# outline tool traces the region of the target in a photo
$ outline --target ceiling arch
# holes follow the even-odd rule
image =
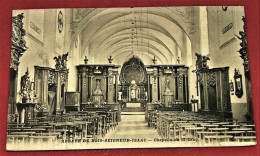
[[[152,60],[154,56],[155,55],[149,54],[147,53],[142,51],[138,51],[134,53],[131,52],[133,51],[126,51],[128,50],[125,51],[114,57],[116,60],[117,58],[117,62],[120,62],[122,64],[128,60],[135,55],[139,57],[141,60],[142,58],[143,63],[146,65],[152,62]],[[164,61],[160,58],[158,58],[157,61],[157,63],[165,63],[165,61]],[[149,63],[148,61],[149,59]]]
[[[159,16],[150,15],[148,15],[153,17],[151,18],[156,20],[154,21],[161,21],[160,24],[153,22],[150,20],[148,25],[145,23],[140,24],[137,29],[152,29],[161,32],[170,38],[180,46],[181,51],[185,51],[185,46],[183,41],[183,37],[184,33],[182,29],[175,24]],[[118,22],[118,23],[103,27],[95,32],[91,31],[93,33],[89,34],[87,29],[82,32],[82,36],[84,36],[82,40],[82,44],[85,45],[90,45],[90,47],[94,44],[98,44],[103,41],[107,39],[110,35],[116,32],[121,31],[127,29],[131,30],[131,22],[129,18],[126,22]],[[90,48],[90,51],[94,51],[94,48]],[[150,33],[146,34],[149,35],[149,34]],[[130,32],[129,35],[131,34]]]
[[[185,13],[185,11],[182,12],[178,11],[173,11],[173,7],[152,7],[146,8],[139,7],[135,8],[101,8],[95,9],[91,8],[86,10],[91,10],[90,13],[83,17],[84,18],[79,21],[81,22],[76,22],[77,24],[76,28],[74,30],[74,35],[72,36],[77,36],[86,26],[90,26],[90,22],[94,22],[102,16],[105,15],[113,13],[117,13],[119,17],[120,16],[123,16],[129,14],[135,13],[138,14],[143,14],[145,17],[145,14],[156,14],[160,16],[164,17],[175,23],[179,26],[188,34],[189,30],[189,23],[191,23],[184,20],[183,19],[183,15],[188,14],[192,14],[190,13]],[[189,8],[193,11],[193,7],[174,7],[175,10],[182,10],[179,8],[185,9]],[[106,22],[107,21],[103,20],[103,26]]]
[[[169,37],[158,31],[150,29],[149,32],[149,37],[145,32],[137,34],[138,40],[139,42],[143,40],[148,40],[149,42],[152,41],[157,43],[165,49],[170,52],[171,52],[173,56],[175,54],[174,51],[176,50],[173,44],[176,44],[176,42],[172,41]],[[96,51],[102,51],[105,49],[109,49],[107,48],[122,40],[128,39],[132,37],[129,35],[130,31],[131,30],[125,29],[125,30],[119,31],[114,34],[113,34],[110,36],[104,41],[98,45],[97,46],[97,47],[91,52],[96,53]],[[86,48],[85,46],[84,50]],[[120,33],[123,32],[125,33]],[[167,43],[168,41],[168,45]],[[131,42],[130,43],[131,45]]]
[[[71,40],[79,33],[81,37],[80,42],[81,43],[80,50],[82,54],[87,52],[90,57],[98,57],[100,56],[105,57],[110,55],[117,57],[123,53],[129,53],[133,49],[145,53],[149,53],[149,57],[155,56],[163,62],[166,63],[172,63],[178,57],[177,48],[179,48],[182,53],[186,52],[187,46],[186,39],[190,37],[188,35],[189,27],[188,21],[178,14],[178,11],[167,8],[119,8],[115,9],[95,9],[89,13],[78,22]]]
[[[139,47],[145,46],[146,49],[144,49],[148,51],[147,52],[151,49],[152,49],[158,52],[159,53],[160,53],[165,57],[171,57],[173,56],[171,52],[164,49],[162,46],[158,45],[159,44],[153,41],[148,42],[150,43],[145,42],[141,42],[137,43],[135,40],[133,43],[133,45],[130,45],[127,43],[131,42],[131,39],[125,39],[123,40],[122,40],[118,42],[117,42],[109,47],[108,48],[107,50],[102,53],[103,54],[111,55],[112,52],[113,54],[114,48],[115,47],[119,47],[124,48],[124,46],[131,46],[134,51],[137,48],[141,48]],[[96,54],[98,53],[93,53]]]
[[[113,56],[113,55],[117,56],[118,55],[126,50],[129,51],[133,52],[138,51],[141,51],[145,53],[149,53],[157,58],[162,58],[160,59],[164,60],[165,63],[169,61],[170,58],[166,57],[164,54],[160,53],[154,49],[151,49],[150,47],[149,52],[147,51],[148,47],[148,45],[145,45],[145,44],[139,47],[138,47],[134,49],[136,50],[132,51],[132,47],[131,46],[126,44],[126,45],[122,47],[120,46],[119,46],[111,53],[109,54]],[[103,56],[103,58],[107,56],[103,54],[99,55],[101,54],[94,55],[95,58],[99,57],[102,58]]]

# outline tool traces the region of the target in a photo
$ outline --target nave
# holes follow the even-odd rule
[[[250,145],[254,143],[256,139],[255,131],[255,127],[252,122],[239,122],[231,118],[224,119],[220,117],[212,115],[203,115],[191,112],[173,111],[155,111],[149,113],[148,122],[145,121],[145,115],[141,113],[130,113],[121,116],[121,122],[119,122],[113,117],[114,113],[108,113],[111,114],[107,116],[101,112],[92,114],[75,113],[66,115],[54,120],[49,118],[40,118],[32,120],[25,124],[11,123],[8,124],[8,143],[15,145],[24,149],[26,149],[25,145],[29,145],[38,149],[42,148],[36,145],[45,145],[44,149],[52,148],[53,149],[64,147],[71,148],[90,148],[105,148],[107,143],[109,143],[110,148],[121,148],[123,143],[125,148],[136,147],[177,147],[189,145],[190,146],[215,146],[220,145],[224,146],[237,145]]]
[[[145,121],[145,116],[141,114],[136,114],[138,115],[132,114],[130,115],[122,115],[122,119],[120,123],[115,129],[115,130],[108,134],[105,138],[118,139],[118,138],[127,139],[146,139],[159,138],[159,136],[156,130],[157,129],[151,129]]]
[[[212,115],[200,114],[192,112],[185,112],[177,111],[171,112],[163,111],[155,111],[149,113],[148,122],[148,126],[156,129],[159,135],[163,139],[174,139],[186,143],[191,143],[196,146],[199,145],[209,146],[226,145],[242,144],[247,145],[252,144],[256,140],[255,131],[255,125],[251,122],[239,122],[232,118],[223,118],[218,116]]]
[[[8,110],[7,149],[15,150],[38,149],[73,149],[116,148],[161,147],[232,145],[256,145],[251,88],[250,72],[248,63],[245,21],[243,7],[234,7],[226,12],[220,7],[165,7],[160,8],[57,9],[49,10],[20,10],[14,11],[13,18],[12,41],[10,72],[10,82]]]

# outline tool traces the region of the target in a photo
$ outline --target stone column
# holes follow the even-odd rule
[[[207,78],[207,74],[206,73],[202,73],[203,75],[203,80],[204,78],[203,82],[204,90],[203,88],[204,92],[204,111],[209,111],[208,98],[208,91]]]
[[[185,85],[184,84],[185,88],[185,101],[188,105],[189,102],[188,91],[188,83],[187,76],[185,73],[184,77],[184,81]]]
[[[153,93],[152,98],[152,102],[157,102],[158,100],[158,91],[157,78],[158,72],[157,74],[157,69],[154,69],[153,74],[153,78],[151,79],[153,79],[152,83],[153,81],[152,90],[152,95]]]
[[[115,74],[115,103],[119,102],[118,101],[118,78],[117,80],[118,74]]]

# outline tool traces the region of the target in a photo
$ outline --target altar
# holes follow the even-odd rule
[[[141,103],[137,102],[127,102],[126,105],[127,108],[140,108],[141,107]]]
[[[132,57],[126,62],[124,64],[121,71],[120,76],[120,86],[119,84],[120,89],[120,93],[122,101],[128,103],[126,106],[129,105],[129,107],[133,105],[132,103],[134,103],[135,107],[139,106],[140,107],[142,102],[146,100],[147,96],[147,74],[143,63],[140,59],[136,57]]]

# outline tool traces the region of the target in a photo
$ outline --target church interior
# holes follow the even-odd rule
[[[107,8],[14,10],[13,14],[9,101],[7,139],[7,144],[14,147],[28,143],[35,145],[46,143],[58,143],[66,142],[74,143],[76,138],[83,143],[85,138],[94,139],[124,139],[137,140],[142,142],[151,141],[158,142],[162,141],[177,140],[181,143],[190,143],[198,145],[236,145],[256,143],[248,59],[244,7],[203,7],[169,7],[147,8]]]

